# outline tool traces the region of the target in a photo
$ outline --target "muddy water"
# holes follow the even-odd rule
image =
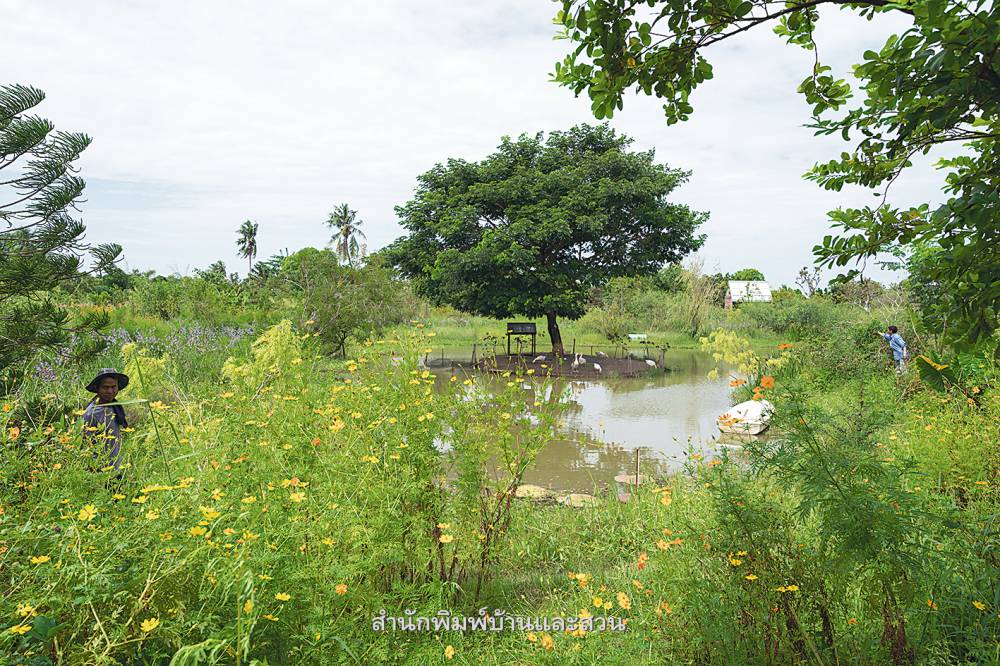
[[[554,440],[540,453],[535,467],[526,474],[525,481],[557,490],[589,492],[606,484],[613,485],[615,475],[634,473],[637,448],[643,473],[664,473],[679,468],[691,448],[709,454],[719,447],[716,418],[732,405],[727,377],[711,381],[706,374],[716,365],[709,355],[693,350],[670,350],[664,362],[670,371],[643,378],[572,381],[561,381],[556,388],[568,391],[570,406],[564,418],[563,436]]]

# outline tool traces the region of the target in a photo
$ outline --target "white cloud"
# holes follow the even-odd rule
[[[417,174],[452,156],[478,160],[494,148],[502,135],[564,128],[591,119],[588,102],[548,82],[548,75],[568,44],[552,40],[555,4],[530,0],[471,3],[389,1],[320,3],[263,1],[143,3],[0,0],[0,32],[8,80],[34,84],[49,94],[40,111],[63,129],[85,130],[96,139],[80,164],[89,183],[84,211],[91,240],[121,242],[131,267],[185,272],[222,257],[232,269],[243,267],[235,252],[235,229],[248,217],[260,222],[260,255],[325,242],[324,218],[335,203],[346,201],[359,210],[373,250],[401,235],[392,208],[410,198]],[[826,209],[869,203],[870,193],[827,193],[799,177],[814,162],[838,154],[844,147],[837,139],[818,140],[804,127],[809,109],[794,89],[810,68],[812,55],[759,31],[711,53],[716,76],[694,95],[695,114],[690,122],[667,128],[656,99],[630,97],[613,124],[671,165],[695,171],[691,181],[675,197],[712,215],[704,230],[710,238],[701,253],[708,268],[760,267],[775,283],[790,283],[799,267],[811,262],[811,247],[827,232]],[[863,50],[885,41],[887,18],[867,24],[839,11],[823,15],[820,54],[844,73]],[[909,203],[938,190],[940,177],[924,165],[901,182],[897,194]]]

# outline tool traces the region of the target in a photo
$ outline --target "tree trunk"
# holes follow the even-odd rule
[[[547,327],[552,345],[552,352],[557,356],[564,356],[564,349],[560,331],[558,325],[555,311],[550,311],[546,313],[547,321]]]

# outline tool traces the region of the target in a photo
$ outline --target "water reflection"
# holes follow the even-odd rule
[[[711,381],[706,374],[716,365],[711,356],[695,350],[671,350],[664,360],[670,372],[655,372],[644,378],[593,380],[557,380],[550,394],[533,399],[552,400],[564,391],[570,402],[564,416],[563,436],[554,440],[539,453],[535,467],[526,473],[524,481],[558,490],[587,492],[612,483],[615,476],[635,472],[635,452],[639,448],[643,473],[664,474],[677,469],[683,462],[688,448],[711,452],[718,447],[720,434],[715,424],[716,417],[731,407],[730,388],[726,377]]]

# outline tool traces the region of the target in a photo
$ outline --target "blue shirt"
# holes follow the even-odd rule
[[[891,334],[883,334],[883,337],[888,341],[893,354],[894,360],[900,360],[904,358],[904,353],[906,349],[906,344],[902,337],[897,333]]]
[[[97,404],[96,399],[88,405],[83,417],[84,440],[96,448],[95,457],[98,453],[103,452],[102,464],[112,466],[116,471],[120,469],[123,455],[121,449],[121,428],[127,427],[124,411],[121,406],[106,406]]]

